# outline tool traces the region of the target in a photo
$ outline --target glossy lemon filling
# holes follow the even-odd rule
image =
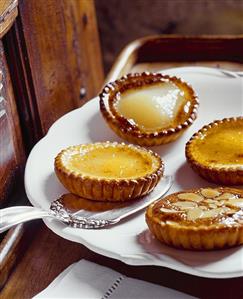
[[[209,165],[209,164],[218,165],[239,166],[243,166],[243,126],[235,127],[232,126],[232,128],[228,127],[228,128],[221,127],[215,128],[209,133],[201,136],[197,141],[195,145],[195,151],[197,156],[197,160],[204,164]]]
[[[184,91],[180,89],[172,82],[166,82],[162,83],[159,83],[144,87],[134,89],[126,91],[120,94],[120,98],[116,107],[119,113],[129,120],[131,122],[136,124],[144,131],[156,131],[156,130],[175,126],[177,116],[180,111],[185,100]],[[190,101],[184,108],[188,111]]]
[[[98,178],[118,179],[122,179],[127,178],[131,179],[144,176],[149,174],[153,172],[155,162],[150,156],[138,151],[133,150],[128,148],[124,149],[125,148],[114,147],[109,147],[85,149],[81,151],[73,152],[63,158],[65,166],[69,169],[76,172],[86,175]]]

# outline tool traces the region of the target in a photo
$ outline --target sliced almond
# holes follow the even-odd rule
[[[222,208],[215,208],[217,209],[207,210],[209,211],[204,211],[202,216],[200,217],[203,218],[208,218],[215,217],[219,214],[224,212],[224,209]]]
[[[192,220],[192,221],[197,219],[201,217],[203,214],[204,213],[203,210],[198,207],[194,208],[190,210],[187,212],[187,216],[188,220]]]
[[[175,210],[171,209],[163,208],[164,207],[160,208],[160,211],[164,213],[171,213],[169,214],[174,213],[180,213],[180,211]]]
[[[234,198],[230,199],[224,203],[227,204],[228,206],[228,204],[236,207],[243,208],[243,198]]]
[[[178,194],[177,197],[180,199],[193,201],[195,202],[199,202],[203,200],[203,197],[201,195],[193,193],[180,193],[182,194]]]
[[[219,200],[221,201],[215,201],[215,204],[219,207],[223,206],[225,202],[224,200]]]
[[[229,193],[224,193],[222,194],[216,198],[214,199],[219,200],[232,199],[236,197],[236,195]]]
[[[213,203],[210,203],[209,206],[212,210],[213,209],[217,208],[217,205]]]
[[[210,204],[210,203],[214,204],[215,202],[216,201],[210,198],[208,198],[203,201]]]
[[[195,202],[187,201],[180,201],[172,204],[177,207],[178,207],[183,210],[193,209],[193,208],[197,207],[197,204]]]
[[[218,191],[214,189],[208,188],[203,188],[205,189],[201,189],[200,192],[204,197],[209,198],[214,198],[220,195],[221,193]]]
[[[223,207],[224,210],[227,215],[231,215],[236,213],[238,211],[236,209],[227,207]]]
[[[207,207],[205,206],[199,206],[199,208],[203,210],[207,210]]]

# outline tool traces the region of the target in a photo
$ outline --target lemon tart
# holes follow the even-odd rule
[[[170,142],[179,137],[193,122],[197,116],[198,100],[194,91],[190,85],[178,78],[156,73],[145,73],[129,74],[114,82],[107,84],[100,95],[100,110],[105,120],[114,132],[122,138],[130,142],[146,146],[158,145]]]
[[[204,188],[184,191],[172,194],[151,204],[146,211],[146,221],[150,230],[158,240],[165,244],[180,248],[198,250],[208,250],[225,248],[237,245],[243,244],[243,190],[239,190],[227,187],[221,188]]]
[[[120,143],[103,142],[99,143],[84,144],[70,147],[61,151],[55,159],[55,172],[61,183],[72,193],[88,199],[102,201],[124,201],[139,197],[148,194],[156,185],[163,174],[164,168],[164,164],[160,157],[155,153],[149,150],[137,146]]]
[[[186,145],[186,158],[194,170],[205,179],[214,182],[229,185],[238,185],[243,184],[243,117],[239,117],[235,118],[224,118],[226,119],[216,121],[205,126],[203,128],[193,135]]]

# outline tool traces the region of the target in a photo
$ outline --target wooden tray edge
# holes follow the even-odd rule
[[[128,44],[120,53],[114,63],[111,69],[106,77],[105,83],[107,83],[115,80],[125,73],[128,73],[132,66],[136,61],[136,55],[140,49],[144,47],[147,44],[151,42],[168,41],[168,42],[177,40],[177,41],[197,42],[203,43],[205,44],[209,43],[232,42],[232,41],[242,43],[243,47],[243,34],[239,35],[202,35],[198,36],[176,35],[152,35],[137,39]]]

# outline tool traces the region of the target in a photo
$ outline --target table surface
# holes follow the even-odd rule
[[[141,279],[181,291],[200,298],[243,298],[243,278],[225,279],[212,279],[202,278],[178,272],[167,268],[150,266],[129,266],[119,261],[96,254],[87,249],[83,245],[66,240],[56,235],[51,231],[39,220],[29,237],[25,236],[30,245],[22,253],[22,257],[16,267],[13,271],[7,283],[0,293],[0,298],[31,298],[49,285],[55,277],[71,264],[83,258],[88,260],[111,268],[130,277]],[[28,223],[30,227],[34,223]]]

